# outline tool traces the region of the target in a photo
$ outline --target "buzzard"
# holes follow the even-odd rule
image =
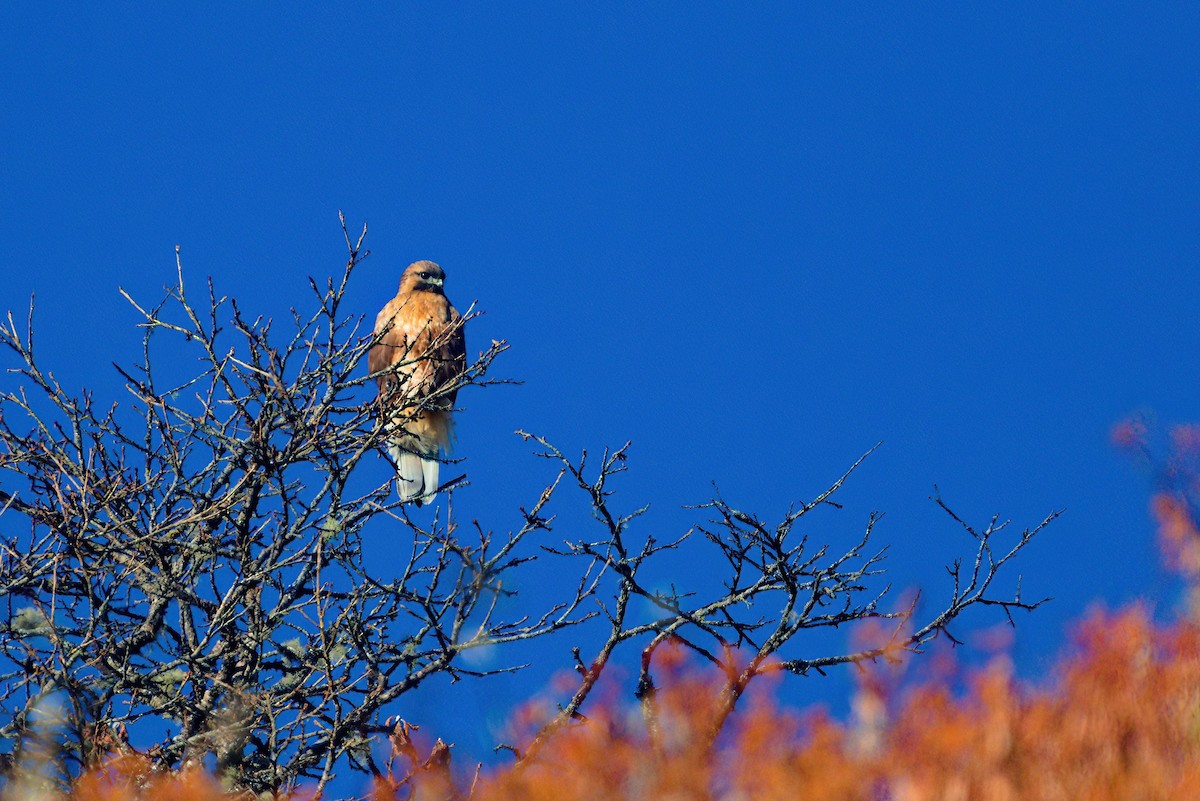
[[[433,500],[439,486],[439,449],[449,453],[454,439],[452,411],[458,389],[456,382],[465,367],[465,342],[461,317],[444,294],[445,273],[440,266],[424,259],[408,266],[402,275],[397,295],[379,312],[375,326],[376,343],[368,354],[368,367],[377,377],[383,414],[389,415],[389,453],[398,470],[397,487],[401,501],[414,501],[418,507]]]

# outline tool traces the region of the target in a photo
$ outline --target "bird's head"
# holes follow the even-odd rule
[[[443,269],[433,261],[421,260],[411,264],[406,268],[400,283],[400,291],[430,291],[442,294],[445,275]]]

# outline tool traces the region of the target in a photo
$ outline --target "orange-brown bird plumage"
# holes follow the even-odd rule
[[[465,343],[460,316],[443,293],[444,271],[432,261],[417,261],[404,270],[397,295],[378,314],[374,331],[379,340],[367,355],[370,372],[389,371],[378,377],[381,402],[388,405],[393,431],[388,450],[397,467],[398,491],[402,500],[414,500],[419,505],[432,501],[438,487],[438,449],[449,452],[454,439],[452,409],[457,392],[456,382],[465,367]]]

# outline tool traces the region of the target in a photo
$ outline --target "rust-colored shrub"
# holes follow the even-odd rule
[[[457,787],[446,781],[446,753],[397,753],[408,769],[376,784],[372,798],[561,801],[577,799],[709,799],[895,801],[1162,801],[1200,798],[1200,627],[1188,620],[1157,625],[1144,608],[1136,607],[1115,612],[1094,611],[1078,628],[1073,646],[1053,674],[1036,687],[1015,680],[1003,656],[966,680],[963,692],[954,694],[940,678],[902,688],[895,699],[878,699],[881,682],[862,682],[858,708],[871,711],[844,725],[817,711],[796,713],[781,708],[764,695],[742,707],[729,730],[709,749],[704,733],[713,711],[713,677],[697,670],[677,670],[671,684],[660,689],[657,730],[648,730],[637,708],[610,701],[556,734],[529,762],[482,773],[459,772]],[[154,773],[140,757],[127,755],[114,758],[79,782],[71,798],[81,801],[212,801],[227,797],[215,781],[198,772]],[[53,798],[14,781],[6,799]]]
[[[939,681],[907,688],[891,720],[867,722],[881,729],[863,741],[862,732],[815,713],[798,716],[761,702],[744,711],[735,728],[712,754],[687,748],[687,743],[664,751],[610,710],[560,737],[528,768],[496,772],[476,792],[480,799],[690,798],[695,799],[860,799],[1008,801],[1179,799],[1200,797],[1200,632],[1189,621],[1158,627],[1141,607],[1113,613],[1094,612],[1079,628],[1074,649],[1043,688],[1035,689],[1015,681],[1003,657],[969,679],[966,693],[956,697]],[[703,682],[689,679],[668,690],[692,698]]]

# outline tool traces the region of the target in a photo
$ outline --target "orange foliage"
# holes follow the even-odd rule
[[[1094,613],[1080,626],[1074,647],[1050,681],[1036,690],[1014,680],[1004,657],[967,680],[965,691],[956,695],[939,679],[904,688],[870,677],[861,683],[859,702],[871,712],[842,725],[817,712],[791,714],[761,696],[750,698],[711,751],[704,735],[713,711],[714,677],[677,669],[669,685],[658,693],[657,737],[649,734],[637,709],[610,702],[554,736],[526,766],[496,770],[456,790],[447,783],[447,760],[414,753],[412,781],[378,783],[373,800],[475,798],[479,801],[569,801],[573,799],[709,799],[893,801],[1160,801],[1200,799],[1200,627],[1190,621],[1157,626],[1141,607],[1114,613]],[[121,757],[81,781],[72,797],[81,801],[214,801],[225,797],[214,782],[196,773],[153,775],[138,758]]]
[[[1120,449],[1135,452],[1144,450],[1147,446],[1148,434],[1148,427],[1146,421],[1139,416],[1134,416],[1115,424],[1110,433],[1110,438],[1113,445]]]
[[[1040,691],[1016,684],[1003,658],[971,679],[966,694],[956,698],[940,681],[910,688],[876,736],[863,739],[853,726],[842,726],[817,713],[799,717],[762,703],[745,710],[713,755],[689,747],[695,738],[662,749],[611,709],[569,732],[543,751],[533,767],[499,772],[484,784],[479,799],[692,799],[821,799],[921,801],[1127,801],[1131,799],[1200,799],[1200,630],[1190,623],[1158,628],[1140,608],[1113,614],[1094,614],[1082,625],[1074,654],[1062,664],[1055,681]],[[680,683],[669,692],[693,700],[702,684]],[[703,704],[690,706],[703,718]]]
[[[226,792],[215,779],[198,768],[168,773],[156,771],[143,756],[127,754],[113,757],[101,766],[80,778],[69,798],[75,801],[237,801],[252,799],[252,795]],[[57,801],[63,797],[42,787],[36,778],[17,775],[10,781],[3,795],[4,801]],[[303,796],[295,796],[297,801]]]
[[[1151,512],[1157,523],[1160,549],[1168,566],[1181,574],[1191,585],[1191,607],[1194,615],[1200,616],[1200,424],[1183,424],[1170,427],[1164,436],[1152,437],[1151,427],[1141,417],[1133,417],[1116,425],[1112,432],[1112,440],[1117,447],[1134,457],[1149,468],[1156,488],[1151,501]]]
[[[1157,521],[1162,551],[1169,564],[1194,581],[1200,576],[1200,535],[1186,505],[1177,497],[1165,491],[1156,494],[1152,500],[1151,509]]]

